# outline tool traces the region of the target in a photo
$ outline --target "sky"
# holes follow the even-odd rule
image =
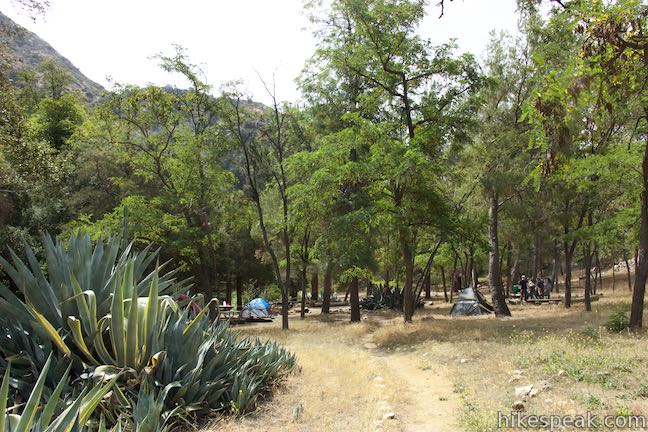
[[[270,100],[259,76],[267,82],[275,82],[277,99],[294,102],[299,101],[300,94],[294,80],[299,74],[306,60],[313,52],[316,45],[310,24],[302,10],[302,0],[50,0],[51,6],[44,16],[33,20],[10,0],[0,0],[0,11],[45,40],[80,69],[87,77],[110,89],[110,78],[115,82],[140,85],[149,84],[186,86],[182,78],[162,71],[153,57],[156,53],[173,54],[173,44],[184,46],[192,63],[200,65],[208,82],[216,89],[226,81],[242,80],[248,93],[257,101],[266,103]],[[516,32],[515,0],[455,0],[446,4],[444,16],[439,20],[440,8],[436,7],[437,0],[429,0],[428,15],[420,27],[420,34],[437,45],[456,37],[461,50],[470,52],[482,58],[491,30]]]

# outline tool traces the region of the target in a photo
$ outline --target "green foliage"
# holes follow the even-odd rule
[[[626,331],[629,327],[629,315],[630,311],[628,307],[621,307],[614,311],[610,316],[607,321],[605,326],[609,331],[614,332],[621,332]]]
[[[12,251],[12,263],[1,259],[0,264],[19,290],[22,298],[0,285],[0,320],[3,340],[0,366],[18,387],[6,398],[27,397],[33,387],[48,395],[62,394],[66,399],[80,390],[83,397],[97,399],[99,390],[110,386],[118,403],[104,406],[101,410],[111,424],[118,424],[121,417],[138,425],[138,430],[157,431],[218,409],[243,413],[252,408],[257,397],[270,391],[295,365],[295,357],[276,344],[237,338],[224,324],[216,326],[207,318],[208,306],[195,317],[190,317],[191,308],[180,309],[174,300],[175,295],[188,289],[187,282],[175,280],[176,271],[162,272],[164,265],[154,264],[158,254],[148,248],[136,253],[118,237],[100,238],[94,247],[88,234],[76,234],[71,237],[67,245],[44,236],[45,266],[39,263],[32,249],[26,246],[27,265]],[[83,400],[78,424],[84,426],[97,405],[90,405]],[[18,367],[8,366],[7,359],[12,359]]]

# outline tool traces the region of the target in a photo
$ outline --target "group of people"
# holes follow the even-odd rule
[[[519,282],[511,287],[514,294],[520,294],[522,300],[526,301],[546,298],[549,299],[553,286],[553,280],[549,277],[542,278],[542,276],[538,277],[535,281],[527,279],[526,275],[522,275]]]

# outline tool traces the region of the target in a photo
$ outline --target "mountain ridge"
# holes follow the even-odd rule
[[[70,78],[68,90],[77,91],[90,103],[98,101],[105,90],[101,85],[93,81],[85,75],[68,59],[62,55],[46,41],[34,33],[16,23],[0,11],[0,43],[6,54],[5,60],[8,66],[9,77],[15,81],[20,70],[27,69],[35,70],[44,62],[49,60],[69,74]]]

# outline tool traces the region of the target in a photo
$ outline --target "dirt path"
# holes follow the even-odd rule
[[[459,399],[444,371],[418,351],[403,351],[387,352],[377,348],[372,341],[372,332],[384,325],[397,325],[392,321],[372,322],[357,325],[310,322],[297,323],[287,334],[272,330],[263,332],[297,354],[301,372],[290,377],[284,388],[277,392],[271,400],[250,416],[240,419],[225,418],[205,431],[270,432],[281,431],[308,432],[333,431],[356,432],[452,432],[461,430],[456,420],[460,405]]]
[[[453,385],[442,370],[437,366],[426,360],[422,354],[415,352],[398,352],[385,354],[378,350],[372,342],[370,333],[362,338],[364,348],[368,350],[380,365],[380,369],[385,371],[383,378],[377,381],[390,381],[394,384],[397,391],[386,392],[382,407],[386,414],[395,413],[395,419],[385,419],[380,423],[383,431],[424,432],[453,432],[461,429],[456,420],[460,407],[460,402],[457,394],[453,392]],[[387,386],[382,383],[383,389]]]

